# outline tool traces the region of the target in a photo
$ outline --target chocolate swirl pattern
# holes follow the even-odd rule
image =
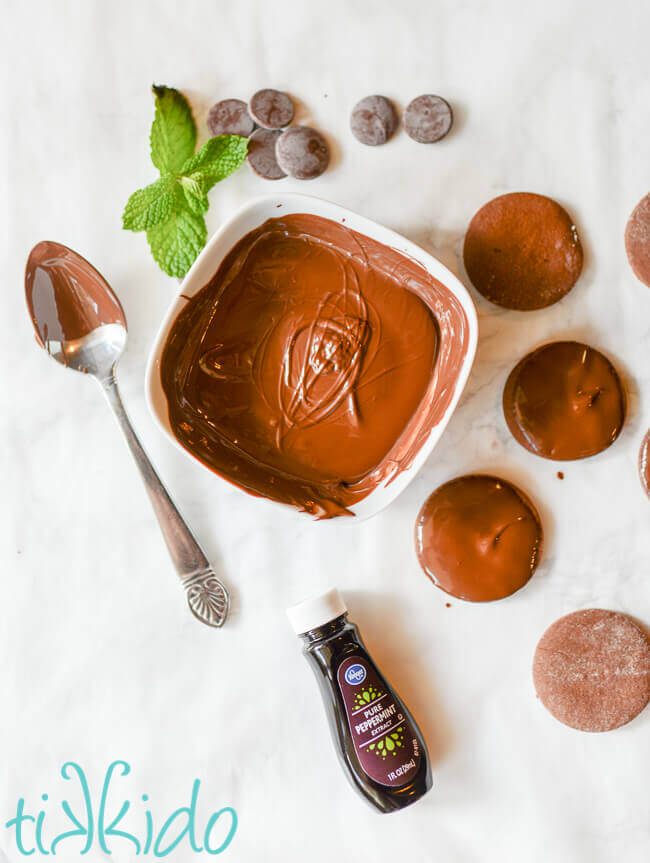
[[[361,370],[364,349],[369,338],[369,326],[366,316],[366,306],[359,293],[353,297],[359,307],[357,315],[336,308],[339,297],[330,295],[323,302],[313,323],[299,331],[291,341],[282,363],[280,378],[280,401],[284,424],[289,428],[311,425],[326,419],[343,401],[348,400],[348,412],[358,420],[354,389]],[[342,300],[347,304],[347,293]]]
[[[231,250],[210,282],[191,298],[172,326],[161,359],[161,381],[167,398],[170,423],[177,439],[208,467],[252,493],[298,506],[321,517],[348,514],[352,505],[408,466],[450,401],[468,347],[468,324],[460,301],[416,263],[397,252],[328,219],[300,214],[270,220],[246,236]]]

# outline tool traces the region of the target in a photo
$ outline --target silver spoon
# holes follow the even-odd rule
[[[140,471],[172,559],[185,589],[189,606],[195,617],[209,626],[220,627],[226,620],[229,609],[229,594],[214,572],[201,548],[175,506],[142,447],[122,404],[115,376],[116,365],[126,345],[127,335],[126,319],[119,301],[106,281],[86,260],[65,246],[51,242],[43,242],[35,246],[28,259],[25,278],[26,299],[39,344],[58,362],[69,368],[89,374],[98,380],[115,414]]]

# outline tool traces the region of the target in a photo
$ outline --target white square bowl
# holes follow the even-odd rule
[[[167,400],[162,386],[160,372],[162,353],[170,330],[176,318],[189,300],[209,282],[230,250],[247,234],[268,219],[298,213],[316,215],[339,223],[343,221],[347,227],[398,251],[418,263],[453,294],[461,304],[467,319],[467,350],[454,386],[453,395],[440,421],[434,425],[410,466],[379,484],[367,497],[349,508],[360,519],[369,518],[390,504],[410,483],[439,440],[456,406],[467,381],[476,351],[478,328],[476,311],[468,291],[455,275],[433,256],[399,234],[340,206],[314,197],[297,194],[280,194],[256,199],[244,205],[212,236],[187,274],[163,321],[152,348],[147,366],[145,386],[148,405],[155,420],[171,441],[189,457],[195,458],[176,438],[169,422]],[[213,471],[216,481],[231,482]],[[272,502],[277,506],[287,507],[287,504]]]

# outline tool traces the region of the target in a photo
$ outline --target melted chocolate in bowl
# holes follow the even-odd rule
[[[420,265],[399,252],[331,220],[312,215],[296,214],[269,220],[239,240],[208,284],[189,300],[172,325],[161,358],[161,383],[167,399],[170,425],[176,438],[188,451],[215,472],[248,491],[326,517],[351,513],[349,508],[410,465],[434,426],[441,420],[453,398],[456,382],[469,346],[469,325],[460,301]]]

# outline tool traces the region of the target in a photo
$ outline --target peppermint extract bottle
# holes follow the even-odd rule
[[[366,649],[355,624],[348,621],[346,607],[338,590],[332,590],[289,608],[287,612],[291,625],[303,641],[303,652],[315,673],[327,713],[330,729],[340,760],[349,779],[356,791],[381,812],[390,812],[401,809],[417,801],[430,789],[432,782],[428,754],[421,732],[407,708],[380,672]]]

